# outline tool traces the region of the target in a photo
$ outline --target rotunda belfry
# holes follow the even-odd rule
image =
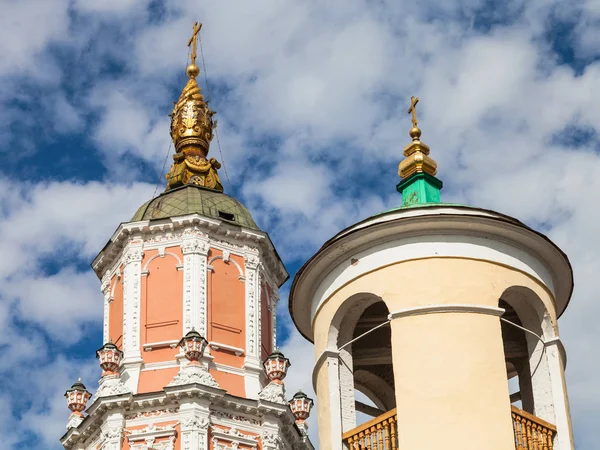
[[[312,448],[304,426],[298,426],[298,413],[288,402],[283,381],[290,362],[273,379],[268,368],[271,360],[285,357],[275,349],[278,289],[289,277],[268,235],[258,227],[249,211],[239,201],[224,193],[217,171],[221,165],[208,155],[215,125],[213,115],[196,80],[200,70],[195,64],[197,39],[201,26],[196,22],[190,44],[191,62],[187,69],[188,80],[171,114],[171,135],[175,149],[165,191],[141,206],[130,221],[121,224],[91,265],[100,279],[104,302],[103,345],[97,352],[102,374],[97,391],[88,406],[91,395],[80,382],[67,391],[68,406],[73,412],[66,433],[61,440],[65,448],[90,449],[249,449]]]
[[[411,143],[404,148],[405,159],[399,165],[402,206],[366,219],[343,230],[328,241],[296,274],[291,290],[289,308],[298,330],[315,345],[314,387],[317,394],[320,448],[357,450],[366,448],[410,450],[436,449],[487,450],[570,450],[574,448],[564,373],[567,355],[559,337],[557,320],[567,307],[573,288],[572,270],[566,255],[546,237],[513,218],[493,211],[441,202],[436,162],[430,157],[430,148],[422,142],[416,114],[417,98],[413,97],[409,111],[412,115]],[[356,411],[374,417],[369,422],[357,424]],[[354,392],[361,392],[373,405],[364,403]],[[515,393],[509,390],[509,385],[517,385]]]

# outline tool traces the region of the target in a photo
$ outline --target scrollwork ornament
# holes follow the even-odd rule
[[[219,385],[208,371],[202,367],[189,365],[180,370],[168,386],[177,386],[191,384],[199,384],[215,388],[219,388]]]
[[[209,250],[209,246],[208,242],[198,239],[185,239],[181,245],[182,251],[184,255],[189,254],[198,254],[207,255]]]
[[[185,418],[181,420],[182,429],[188,430],[191,429],[199,430],[204,433],[207,432],[210,425],[209,419],[204,417],[200,418],[195,416],[191,416]]]
[[[141,248],[130,248],[125,254],[123,261],[125,265],[135,262],[141,262],[144,254]]]
[[[262,400],[282,404],[287,404],[285,388],[282,383],[277,383],[271,382],[263,388],[259,394],[259,399]]]
[[[266,448],[279,450],[282,445],[282,440],[280,436],[276,432],[268,431],[263,431],[262,436],[261,435],[262,440],[263,448]]]
[[[108,427],[102,430],[101,435],[101,440],[114,440],[122,438],[123,430],[121,427],[112,426],[114,427]]]

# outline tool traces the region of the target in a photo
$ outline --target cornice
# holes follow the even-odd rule
[[[145,241],[167,234],[174,234],[160,241],[162,245],[169,242],[180,243],[183,237],[175,234],[189,230],[197,231],[199,237],[204,233],[212,245],[213,241],[225,247],[230,247],[233,252],[237,254],[252,253],[254,248],[258,248],[263,264],[273,276],[280,287],[289,276],[267,233],[243,227],[197,214],[174,217],[164,219],[122,223],[113,234],[109,241],[90,265],[101,280],[107,272],[113,270],[130,241],[139,239]]]
[[[240,429],[262,427],[264,417],[274,417],[279,423],[284,434],[290,442],[299,442],[303,437],[300,431],[295,428],[295,418],[288,405],[284,405],[227,395],[224,390],[196,384],[166,387],[162,391],[140,394],[126,394],[99,398],[88,408],[86,417],[79,426],[71,429],[60,439],[65,448],[71,448],[77,444],[85,442],[97,434],[105,422],[106,413],[110,411],[121,410],[125,418],[133,413],[143,411],[148,412],[148,408],[166,408],[171,409],[175,419],[179,420],[179,404],[181,399],[202,398],[210,402],[210,414],[215,416],[211,423]],[[165,422],[165,416],[149,416],[132,419],[126,419],[128,423],[132,420],[136,423],[145,424],[151,427],[158,422]],[[244,420],[235,420],[236,416],[240,417]]]

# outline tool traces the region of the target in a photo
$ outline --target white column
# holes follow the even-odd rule
[[[131,392],[136,393],[142,361],[140,346],[140,321],[141,299],[141,263],[143,255],[141,240],[134,245],[130,244],[125,253],[123,260],[124,265],[123,276],[123,299],[124,303],[123,332],[123,348],[124,356],[123,360],[124,372],[123,380]]]
[[[555,425],[557,429],[557,434],[554,443],[554,450],[573,450],[575,449],[570,418],[570,413],[564,375],[564,367],[560,350],[560,340],[556,338],[547,343],[546,348],[546,356],[548,363],[555,420]]]
[[[246,349],[244,366],[245,372],[245,388],[247,397],[256,399],[262,387],[260,377],[263,371],[260,356],[260,302],[261,292],[259,270],[259,266],[260,260],[257,254],[246,254],[244,257],[245,261],[246,309]]]
[[[124,417],[122,411],[117,411],[108,414],[105,424],[102,426],[101,433],[102,450],[121,450],[122,446],[124,426]]]
[[[277,319],[276,315],[277,311],[277,306],[279,299],[278,289],[274,288],[271,290],[272,294],[271,310],[272,342],[272,347],[274,350],[277,346]]]
[[[109,313],[111,297],[110,294],[110,277],[106,273],[102,280],[101,289],[103,296],[104,301],[103,304],[103,343],[107,342],[109,338],[109,319],[110,321]]]
[[[180,403],[181,444],[181,450],[209,450],[208,435],[208,431],[210,423],[209,415],[210,415],[208,399],[204,401],[195,399],[182,399]]]
[[[194,238],[184,238],[181,246],[184,259],[184,266],[183,325],[182,335],[184,335],[193,328],[206,338],[207,334],[207,259],[209,248],[209,244],[208,239]]]

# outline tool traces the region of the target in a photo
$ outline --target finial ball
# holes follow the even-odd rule
[[[186,71],[189,77],[194,78],[198,76],[200,72],[200,69],[194,64],[192,64],[188,66]]]
[[[416,126],[412,128],[411,129],[409,133],[410,137],[414,140],[419,139],[421,135],[421,130],[417,127]]]

